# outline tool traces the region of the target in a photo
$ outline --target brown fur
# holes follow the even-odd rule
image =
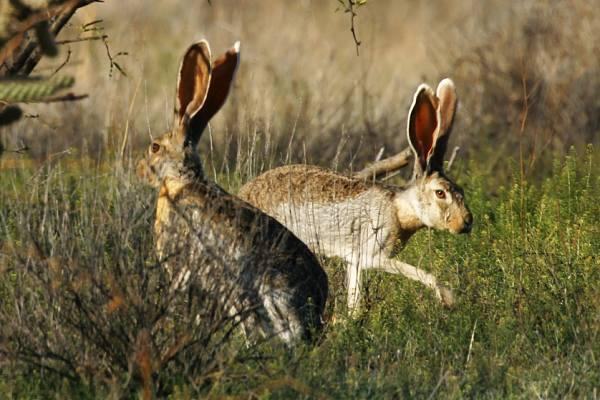
[[[313,251],[329,256],[341,257],[347,262],[348,306],[354,311],[358,304],[360,274],[363,269],[379,269],[394,273],[401,273],[430,287],[445,304],[453,303],[451,291],[439,284],[433,275],[395,259],[398,252],[416,231],[426,226],[455,233],[469,233],[472,225],[472,216],[464,201],[463,190],[443,174],[443,160],[457,102],[454,84],[446,78],[438,86],[438,96],[425,84],[420,85],[415,94],[408,118],[407,137],[415,159],[412,183],[405,188],[393,187],[349,177],[314,166],[300,165],[285,166],[266,172],[241,188],[239,196],[278,219],[309,245]]]
[[[289,345],[300,339],[310,339],[314,329],[318,331],[322,326],[322,317],[328,292],[327,276],[314,255],[303,242],[273,218],[229,193],[205,178],[196,145],[208,121],[224,102],[231,86],[239,58],[239,45],[235,46],[216,62],[212,71],[217,73],[211,76],[197,76],[210,73],[210,50],[207,42],[203,41],[190,47],[182,64],[178,86],[178,111],[173,130],[155,139],[138,165],[137,172],[140,177],[159,189],[155,222],[156,246],[159,257],[171,274],[174,289],[184,288],[191,277],[213,296],[221,300],[222,311],[240,319],[246,334],[253,338],[278,336]],[[210,88],[198,82],[210,83]]]
[[[241,188],[238,195],[243,199],[263,210],[267,210],[281,203],[290,202],[303,202],[307,201],[319,203],[332,203],[354,197],[379,185],[370,183],[363,180],[352,178],[320,167],[308,165],[288,165],[269,170]]]

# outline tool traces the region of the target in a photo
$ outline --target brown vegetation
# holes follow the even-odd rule
[[[73,53],[66,69],[76,74],[80,92],[89,92],[93,97],[80,104],[56,105],[55,113],[29,108],[28,112],[36,116],[2,134],[6,147],[15,147],[24,139],[34,156],[45,156],[71,147],[82,151],[76,154],[95,157],[110,156],[125,146],[126,151],[137,151],[150,135],[160,134],[171,120],[172,88],[176,73],[173,61],[192,40],[207,36],[218,50],[239,39],[242,43],[242,62],[234,94],[224,112],[215,119],[201,146],[213,155],[208,169],[217,174],[236,166],[245,176],[254,175],[269,166],[301,161],[342,169],[361,167],[384,147],[386,156],[405,148],[405,117],[411,94],[422,80],[432,84],[447,76],[454,78],[461,101],[452,145],[460,145],[462,159],[486,160],[482,168],[496,170],[507,156],[519,158],[521,149],[525,165],[537,172],[540,158],[544,164],[551,153],[564,153],[569,146],[598,141],[600,110],[595,96],[600,87],[600,62],[597,56],[600,27],[592,0],[579,0],[574,3],[550,3],[533,0],[508,4],[502,1],[479,2],[456,0],[433,5],[414,1],[375,1],[360,9],[355,22],[362,44],[357,58],[346,14],[336,11],[336,1],[262,2],[223,0],[193,5],[167,0],[150,7],[144,2],[111,2],[87,7],[61,36],[63,40],[77,35],[81,24],[103,18],[112,53],[127,52],[119,61],[127,76],[115,71],[102,43],[79,43],[66,45]],[[40,69],[56,67],[48,64]]]
[[[0,306],[0,367],[4,378],[18,374],[45,371],[73,382],[101,383],[122,396],[143,386],[145,392],[160,393],[174,374],[195,388],[203,385],[244,347],[242,340],[229,340],[251,310],[241,309],[232,316],[221,302],[227,301],[243,277],[229,274],[230,285],[224,285],[213,271],[213,281],[200,283],[199,271],[207,261],[201,257],[190,271],[190,277],[185,287],[177,286],[165,267],[167,259],[154,258],[150,220],[153,216],[152,196],[144,190],[111,180],[74,193],[59,183],[65,177],[57,171],[36,177],[27,210],[21,209],[18,202],[5,202],[6,197],[1,198],[2,234],[0,238],[0,294],[4,302]],[[78,226],[78,235],[68,231],[68,226]]]

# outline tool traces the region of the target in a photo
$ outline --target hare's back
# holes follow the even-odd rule
[[[308,203],[337,203],[355,197],[372,188],[372,184],[359,179],[352,178],[336,172],[316,166],[306,165],[290,165],[276,168],[266,172],[244,185],[239,192],[239,197],[262,210],[269,212],[274,210],[283,203],[295,204]]]

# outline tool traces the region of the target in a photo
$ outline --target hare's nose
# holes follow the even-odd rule
[[[464,223],[463,228],[460,233],[470,233],[470,232],[472,229],[473,221],[473,217],[471,213],[469,212],[466,216],[464,220]]]

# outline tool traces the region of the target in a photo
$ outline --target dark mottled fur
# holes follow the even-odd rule
[[[291,305],[284,311],[298,314],[285,317],[300,321],[303,326],[319,330],[322,325],[321,319],[328,293],[327,278],[317,259],[303,243],[277,221],[238,198],[229,194],[217,185],[207,181],[198,180],[185,186],[171,199],[165,192],[160,199],[169,203],[167,223],[156,226],[157,234],[161,239],[163,255],[176,254],[188,265],[203,262],[197,269],[203,280],[220,279],[226,270],[237,281],[229,300],[234,303],[229,306],[239,309],[238,303],[248,305],[255,315],[247,320],[253,325],[257,320],[259,326],[248,326],[245,331],[261,330],[264,337],[273,329],[260,328],[266,324],[263,317],[267,314],[263,308],[258,291],[264,288],[286,291],[290,295]],[[309,340],[310,330],[306,329],[303,336]]]
[[[138,176],[159,189],[155,226],[157,253],[173,276],[173,289],[185,287],[190,282],[198,282],[205,291],[221,300],[221,311],[240,318],[246,333],[251,338],[277,336],[289,345],[300,339],[311,339],[312,330],[320,330],[328,291],[327,276],[315,257],[304,243],[277,221],[205,179],[196,147],[203,130],[225,101],[239,62],[239,45],[235,46],[211,64],[210,48],[205,40],[191,46],[185,54],[179,74],[174,130],[155,139],[138,165]],[[191,274],[200,278],[191,280]]]

